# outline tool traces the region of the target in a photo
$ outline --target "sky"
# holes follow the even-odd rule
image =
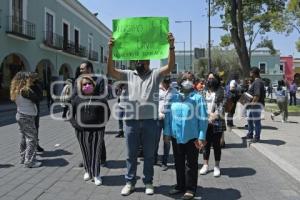
[[[112,20],[115,19],[131,17],[160,16],[168,17],[169,19],[170,32],[172,32],[177,42],[185,42],[186,50],[189,50],[190,46],[190,28],[189,23],[175,23],[176,20],[187,21],[192,20],[192,47],[206,47],[208,42],[208,27],[207,8],[208,10],[207,0],[131,0],[78,0],[93,13],[99,13],[98,17],[108,28],[112,29]],[[300,57],[300,53],[297,53],[295,46],[295,42],[300,36],[294,31],[291,35],[287,36],[283,34],[270,33],[266,35],[272,40],[276,49],[279,49],[282,55],[292,55],[296,57]],[[211,39],[213,46],[217,46],[220,41],[220,37],[227,32],[220,29],[212,29]],[[211,26],[222,26],[219,16],[214,16],[211,20]],[[176,50],[183,50],[183,43],[176,43]]]

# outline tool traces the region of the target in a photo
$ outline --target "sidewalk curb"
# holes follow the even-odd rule
[[[265,144],[255,143],[251,143],[250,145],[249,143],[249,147],[253,148],[263,155],[275,164],[281,169],[284,171],[296,180],[296,181],[300,182],[300,170],[291,165],[290,163],[285,160],[281,158],[277,155],[272,152],[265,147]],[[234,129],[230,132],[237,134],[236,135],[240,137],[244,137],[245,136],[245,132],[240,130]]]

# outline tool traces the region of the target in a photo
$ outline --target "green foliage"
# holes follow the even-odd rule
[[[213,71],[220,71],[218,72],[224,71],[225,75],[225,79],[230,72],[234,71],[238,71],[241,75],[241,68],[239,59],[235,51],[236,50],[230,50],[230,49],[214,47],[211,51],[212,51],[212,67]],[[198,62],[198,66],[196,66],[196,70],[199,74],[198,77],[204,77],[205,73],[207,73],[207,63],[208,65],[207,59],[200,59]]]
[[[214,0],[212,14],[215,15],[219,15],[223,25],[231,28],[231,30],[238,29],[239,38],[232,38],[232,33],[221,37],[221,47],[229,46],[233,42],[243,42],[243,39],[245,39],[247,43],[248,48],[248,52],[242,52],[251,55],[251,50],[253,49],[253,45],[258,36],[262,36],[269,32],[273,30],[280,32],[287,30],[287,26],[285,22],[288,16],[284,15],[285,7],[287,0],[240,0],[237,2],[242,2],[241,6],[242,10],[236,9],[237,15],[233,18],[237,20],[238,27],[233,26],[232,16],[234,13],[233,0]],[[261,46],[268,47],[274,54],[274,49],[273,44],[270,40],[264,39],[263,40],[260,45]],[[243,30],[240,30],[242,26]]]
[[[232,43],[231,35],[230,34],[226,34],[222,36],[221,37],[221,41],[220,46],[223,47],[227,47],[231,45]]]
[[[277,52],[275,48],[274,49],[273,41],[266,38],[267,39],[262,40],[257,46],[257,48],[261,48],[264,47],[270,49],[270,51],[271,55],[275,55]]]

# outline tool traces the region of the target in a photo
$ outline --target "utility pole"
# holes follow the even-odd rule
[[[208,0],[208,72],[212,71],[211,70],[211,0]]]

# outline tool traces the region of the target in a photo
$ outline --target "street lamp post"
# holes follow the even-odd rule
[[[210,9],[211,5],[211,0],[208,0],[208,74],[211,70],[211,7]]]
[[[184,71],[186,71],[186,67],[185,56],[185,50],[186,52],[185,47],[185,41],[181,42],[174,42],[177,43],[183,43],[184,47],[184,53],[183,51],[184,61]]]
[[[192,48],[192,21],[190,20],[186,20],[188,21],[175,21],[175,23],[190,23],[190,68],[193,68],[192,57],[192,51],[193,53]],[[194,73],[194,68],[193,71]]]
[[[227,27],[223,26],[211,26],[211,0],[208,0],[208,71],[209,73],[212,69],[211,64],[211,45],[212,47],[211,42],[211,29],[215,28],[216,29],[220,29],[227,30]]]

